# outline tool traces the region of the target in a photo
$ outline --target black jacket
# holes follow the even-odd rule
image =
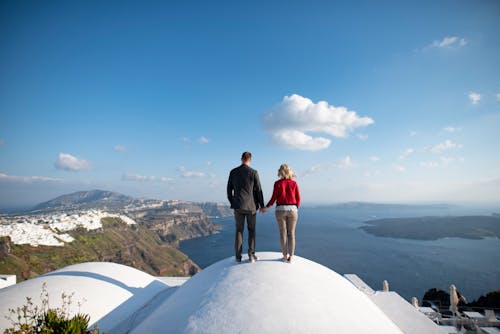
[[[227,185],[227,196],[232,208],[247,211],[256,212],[260,207],[264,207],[264,202],[262,190],[258,174],[256,170],[244,164],[243,164],[235,168],[230,172]]]

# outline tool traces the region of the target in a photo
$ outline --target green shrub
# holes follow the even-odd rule
[[[53,309],[49,309],[43,316],[42,322],[40,328],[42,328],[41,333],[61,333],[74,334],[87,333],[87,329],[90,318],[88,315],[78,314],[71,318],[66,318],[60,315],[57,311]]]

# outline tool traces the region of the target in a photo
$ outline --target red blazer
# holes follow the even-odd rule
[[[300,194],[299,189],[297,184],[294,180],[288,179],[280,179],[274,183],[274,187],[272,196],[268,203],[267,203],[266,207],[269,207],[273,205],[276,200],[277,205],[296,205],[298,208],[300,205]]]

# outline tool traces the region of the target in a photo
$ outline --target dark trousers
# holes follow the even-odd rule
[[[242,256],[242,251],[243,235],[245,219],[246,219],[248,232],[248,255],[255,255],[255,246],[256,224],[256,212],[254,212],[243,210],[234,210],[235,221],[236,225],[235,244],[235,251],[236,259],[241,260]]]

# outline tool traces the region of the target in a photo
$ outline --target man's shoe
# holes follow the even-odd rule
[[[235,259],[236,263],[241,263],[242,259],[241,258],[237,258]]]

